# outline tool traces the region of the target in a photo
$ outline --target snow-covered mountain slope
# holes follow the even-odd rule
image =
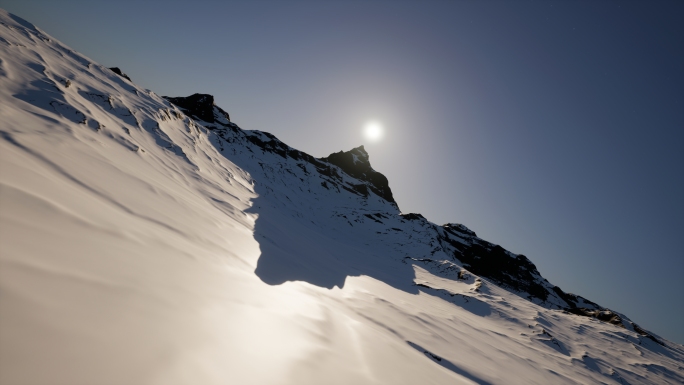
[[[480,239],[462,224],[434,225],[418,214],[402,214],[383,175],[373,170],[363,147],[318,159],[284,144],[268,133],[242,130],[206,95],[166,100],[72,50],[25,21],[2,11],[0,21],[0,384],[417,384],[684,383],[684,348],[643,330],[623,315],[562,291],[545,280],[527,258]]]

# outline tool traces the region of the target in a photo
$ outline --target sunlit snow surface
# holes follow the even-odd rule
[[[420,221],[401,221],[398,208],[372,194],[366,199],[343,189],[326,188],[311,165],[264,151],[244,138],[267,136],[260,132],[234,131],[222,139],[151,91],[140,88],[60,43],[26,22],[2,11],[0,19],[0,384],[475,384],[684,383],[684,347],[665,341],[664,347],[630,330],[595,320],[541,307],[470,273],[433,255],[430,230]]]

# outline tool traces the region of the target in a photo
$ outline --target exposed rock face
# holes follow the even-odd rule
[[[473,273],[487,278],[501,286],[510,288],[519,293],[523,293],[530,299],[552,308],[561,309],[576,309],[581,307],[591,311],[600,311],[605,310],[597,304],[582,297],[565,292],[558,287],[551,284],[541,276],[536,267],[525,255],[512,253],[499,246],[486,241],[476,236],[475,232],[460,224],[449,223],[442,226],[438,239],[444,251],[455,259],[460,261]],[[572,314],[585,315],[576,311]]]
[[[401,214],[401,217],[404,219],[412,221],[419,221],[423,220],[427,222],[427,221],[424,217],[424,216],[418,213],[409,213],[405,214]]]
[[[207,94],[201,94],[197,93],[187,97],[174,97],[162,96],[167,100],[180,108],[187,115],[207,123],[215,123],[219,122],[226,123],[230,122],[230,118],[228,113],[214,104],[214,96]]]
[[[566,309],[567,312],[576,315],[598,319],[603,322],[606,322],[619,327],[628,329],[632,329],[637,333],[657,343],[664,347],[664,343],[654,336],[639,326],[635,323],[628,320],[624,320],[619,314],[608,309],[602,308],[597,305],[598,309],[589,309],[582,307],[577,307]]]
[[[117,67],[111,67],[109,69],[118,75],[126,79],[131,82],[133,82],[132,81],[129,76],[128,76],[124,73]]]
[[[575,308],[567,310],[570,313],[583,316],[595,318],[600,320],[604,322],[607,322],[620,327],[624,327],[621,317],[615,313],[609,310],[592,310],[585,308]]]
[[[326,158],[321,158],[339,167],[349,175],[361,180],[368,182],[371,190],[381,197],[390,202],[395,202],[387,178],[382,174],[372,169],[369,160],[368,154],[362,145],[347,152],[341,151],[330,155]]]
[[[321,186],[329,190],[345,190],[359,196],[367,198],[373,193],[396,207],[396,203],[387,184],[387,178],[382,174],[372,170],[366,172],[366,178],[345,178],[344,174],[350,175],[345,169],[325,158],[316,158],[306,153],[290,147],[269,133],[258,131],[249,131],[243,130],[233,123],[220,123],[214,126],[206,126],[226,142],[231,143],[236,135],[242,137],[263,151],[276,154],[285,159],[292,159],[299,162],[306,162],[314,166],[315,170],[323,179]],[[310,175],[303,163],[297,165],[308,175]],[[384,179],[386,188],[382,188],[381,183]]]

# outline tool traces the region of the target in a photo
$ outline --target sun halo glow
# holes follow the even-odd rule
[[[363,132],[365,137],[370,141],[377,141],[381,139],[383,135],[383,127],[379,122],[375,121],[370,121],[365,124]]]

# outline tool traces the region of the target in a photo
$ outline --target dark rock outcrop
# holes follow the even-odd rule
[[[376,171],[371,167],[368,154],[363,145],[346,152],[342,151],[332,154],[325,158],[320,159],[340,167],[346,173],[351,176],[358,179],[369,183],[370,189],[376,194],[389,202],[395,202],[387,178],[382,174]]]
[[[207,94],[201,94],[197,93],[187,97],[174,97],[162,96],[164,98],[178,107],[187,115],[199,120],[209,123],[216,123],[216,122],[224,119],[228,122],[230,122],[230,118],[228,113],[214,104],[214,96]]]
[[[124,73],[117,67],[110,67],[109,69],[113,72],[122,77],[126,79],[130,82],[132,82],[132,81],[129,76]]]
[[[616,326],[624,328],[624,326],[621,317],[617,314],[607,309],[601,310],[594,310],[581,307],[582,308],[573,308],[566,310],[570,313],[577,315],[594,318],[598,319],[598,320],[612,324]]]
[[[583,307],[591,311],[601,311],[606,310],[597,304],[582,297],[570,293],[566,293],[558,287],[551,284],[541,276],[536,267],[525,255],[512,253],[499,246],[486,241],[476,236],[475,232],[460,224],[449,223],[440,227],[438,239],[442,250],[456,260],[460,261],[471,272],[486,278],[501,286],[509,288],[524,295],[531,300],[535,300],[551,308],[567,310]]]
[[[665,347],[665,344],[653,335],[639,326],[635,323],[630,321],[626,321],[618,314],[608,309],[602,308],[597,305],[598,309],[589,309],[582,307],[578,307],[566,309],[566,312],[577,315],[587,317],[594,318],[607,323],[623,328],[627,328],[625,325],[631,326],[634,331],[640,335],[645,337]]]
[[[665,346],[665,344],[653,335],[647,331],[643,329],[636,324],[630,321],[631,326],[633,327],[634,331],[647,338],[657,343],[662,346]]]
[[[424,216],[418,213],[409,213],[405,214],[401,214],[401,217],[404,219],[414,221],[419,220],[417,221],[423,220],[427,221],[424,217]]]

